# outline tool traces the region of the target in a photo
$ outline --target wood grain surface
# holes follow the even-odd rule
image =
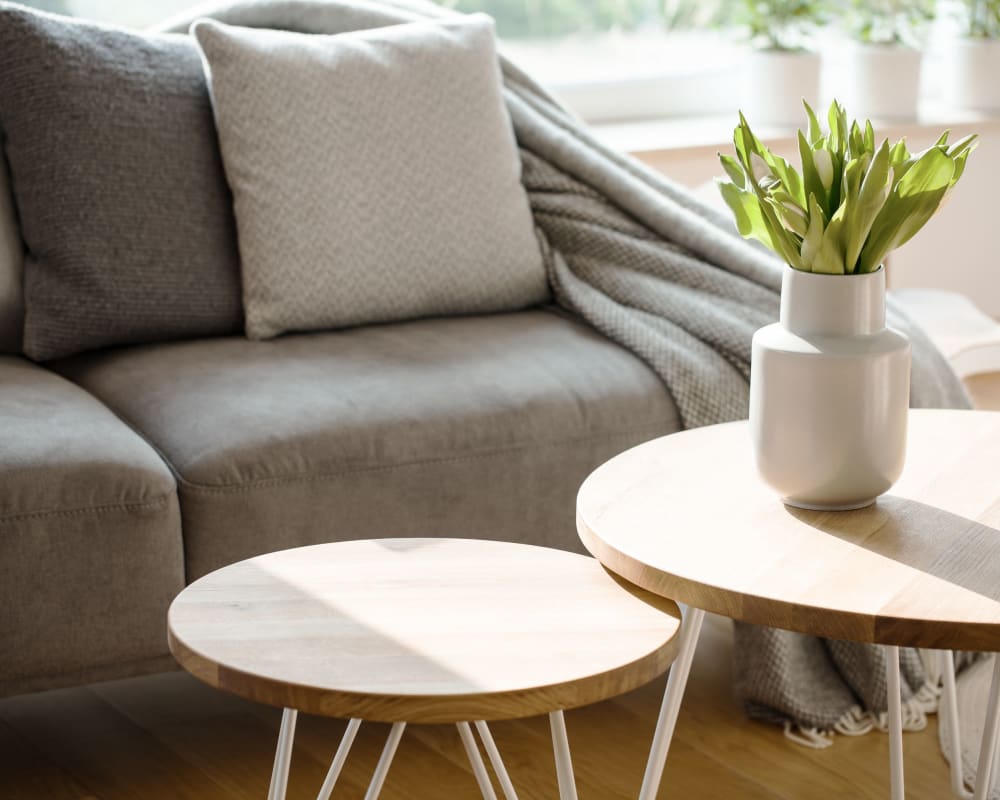
[[[578,497],[578,529],[585,546],[609,568],[643,588],[731,618],[840,639],[948,649],[1000,650],[1000,414],[992,411],[911,411],[906,469],[898,485],[869,508],[847,512],[819,512],[788,508],[755,474],[747,423],[731,423],[674,434],[633,448],[601,466],[584,482]]]
[[[675,603],[614,578],[592,558],[544,548],[497,542],[444,539],[399,539],[335,543],[278,552],[230,565],[195,582],[175,599],[168,616],[170,649],[183,667],[206,683],[256,701],[323,715],[381,721],[439,722],[520,717],[592,703],[630,691],[664,672],[676,655],[680,615]]]

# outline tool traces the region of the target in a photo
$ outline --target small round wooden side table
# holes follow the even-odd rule
[[[910,413],[907,462],[901,481],[871,507],[849,512],[808,511],[784,506],[756,475],[747,423],[732,423],[687,431],[642,444],[610,460],[589,476],[578,494],[578,531],[586,547],[609,569],[641,587],[689,606],[683,620],[680,654],[670,676],[640,798],[651,800],[656,794],[704,612],[825,637],[887,645],[892,799],[903,800],[902,734],[898,646],[942,649],[945,713],[952,714],[950,753],[953,789],[967,797],[961,775],[952,650],[1000,652],[1000,413],[961,411],[915,411]],[[976,800],[987,798],[1000,728],[1000,659],[996,659],[977,776]]]
[[[576,794],[563,711],[631,691],[667,671],[679,647],[680,613],[675,603],[613,577],[594,559],[546,548],[489,541],[442,539],[387,539],[326,544],[272,553],[227,566],[193,583],[176,597],[168,613],[169,649],[186,670],[214,687],[284,709],[268,800],[285,798],[297,711],[351,719],[319,794],[319,800],[329,798],[362,720],[394,723],[366,794],[366,800],[378,797],[406,723],[456,723],[484,799],[497,798],[468,721],[473,721],[506,798],[517,796],[485,721],[549,713],[560,798],[575,800]]]

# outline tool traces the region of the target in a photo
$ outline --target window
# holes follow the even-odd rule
[[[728,113],[735,106],[739,72],[739,53],[730,35],[714,27],[727,0],[441,0],[443,5],[465,12],[486,12],[496,19],[502,51],[550,89],[586,120],[594,121]],[[140,3],[129,0],[21,0],[39,9],[140,28],[150,26],[195,5],[198,0],[150,0]]]
[[[547,86],[582,117],[591,121],[696,115],[729,112],[735,104],[739,72],[739,49],[733,45],[732,34],[717,27],[732,0],[442,0],[444,4],[465,12],[484,11],[496,19],[504,53]]]

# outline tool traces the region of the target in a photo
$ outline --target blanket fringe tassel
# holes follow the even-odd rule
[[[833,745],[832,732],[824,732],[817,728],[806,728],[793,724],[790,720],[786,720],[784,724],[784,737],[802,746],[817,749],[823,749]]]
[[[849,736],[862,736],[874,730],[886,732],[888,728],[887,712],[878,713],[863,710],[860,706],[855,705],[848,710],[834,725],[831,731],[825,731],[815,727],[806,728],[786,719],[784,726],[784,737],[800,745],[815,749],[823,749],[832,745],[834,733]],[[939,706],[942,689],[939,683],[928,681],[921,689],[902,705],[903,731],[922,731],[927,725],[927,715],[936,712]]]

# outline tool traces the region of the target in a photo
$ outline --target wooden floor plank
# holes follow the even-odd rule
[[[117,800],[121,798],[239,800],[265,797],[281,712],[211,690],[182,672],[0,701],[0,799],[5,800]],[[861,738],[836,737],[834,747],[819,752],[786,741],[779,729],[747,720],[731,694],[731,622],[709,617],[695,660],[690,684],[659,797],[690,800],[807,800],[825,798],[885,798],[888,784],[887,736],[877,732]],[[566,717],[581,800],[630,800],[637,795],[663,689],[662,680],[615,700],[566,713]],[[457,733],[452,726],[411,726],[403,739],[383,794],[384,800],[458,800],[479,796]],[[555,770],[546,716],[492,724],[493,733],[522,800],[549,800],[556,795]],[[300,715],[288,797],[297,800],[314,799],[344,727],[344,722]],[[906,734],[905,741],[909,800],[937,800],[948,796],[947,768],[938,748],[934,721],[925,732]],[[388,732],[388,725],[364,724],[334,797],[361,798]]]
[[[202,800],[245,800],[265,797],[281,712],[214,691],[182,672],[0,701],[0,799],[31,800],[198,798]],[[798,800],[814,798],[885,798],[888,779],[887,736],[877,732],[861,738],[836,737],[834,747],[818,752],[788,742],[779,729],[747,720],[732,695],[731,622],[709,617],[694,663],[688,695],[681,714],[660,797],[689,800]],[[662,680],[615,700],[566,713],[581,800],[629,800],[637,795],[663,689]],[[383,795],[386,800],[456,800],[479,796],[457,733],[452,726],[411,726],[403,739]],[[547,717],[492,724],[493,733],[522,800],[551,800],[557,790]],[[291,800],[314,798],[344,728],[344,722],[300,715],[289,790]],[[905,735],[908,799],[939,800],[948,793],[947,769],[938,748],[934,721],[926,731]],[[388,725],[363,725],[334,797],[361,798],[388,732]]]
[[[888,792],[888,736],[877,731],[863,737],[836,736],[832,747],[817,751],[788,741],[779,728],[749,720],[738,706],[732,690],[732,621],[708,614],[692,668],[691,678],[678,723],[676,739],[707,755],[741,775],[761,781],[777,797],[790,800],[813,797],[885,799]],[[936,722],[933,718],[927,730],[905,734],[904,743],[908,782],[908,797],[912,800],[938,800],[948,795],[948,769],[937,743]],[[655,696],[646,697],[649,686],[616,701],[638,713],[646,713]],[[664,783],[687,772],[684,762],[671,756],[664,774]]]
[[[630,695],[611,710],[598,706],[577,710],[567,717],[571,726],[570,737],[576,756],[577,773],[581,786],[591,790],[591,797],[635,798],[639,792],[656,720],[656,713],[662,696],[663,682],[658,683]],[[777,797],[766,783],[733,769],[731,765],[692,745],[688,737],[677,735],[673,741],[659,797],[670,798],[734,797],[773,800]]]
[[[0,797],[4,800],[38,800],[42,798],[49,800],[98,800],[97,796],[63,768],[53,763],[46,758],[4,722],[0,720]]]
[[[211,797],[223,797],[222,788],[194,765],[164,747],[148,732],[132,723],[87,688],[49,692],[5,700],[0,706],[0,718],[51,762],[58,764],[103,800],[133,800],[137,797],[170,797],[176,800],[200,800]]]

